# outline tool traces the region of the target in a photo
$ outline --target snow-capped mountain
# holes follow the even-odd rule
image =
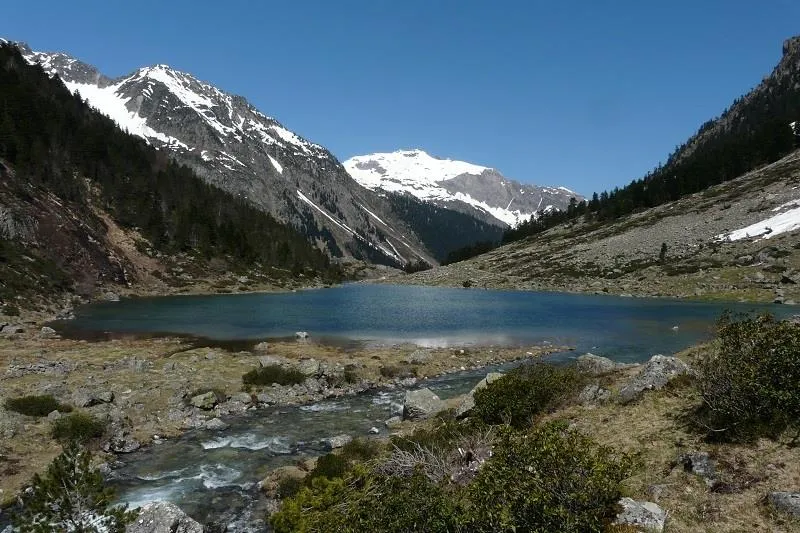
[[[505,177],[495,169],[460,161],[436,158],[421,150],[417,149],[358,156],[349,159],[342,164],[354,179],[366,188],[396,193],[406,193],[422,200],[470,214],[486,220],[488,216],[497,224],[514,225],[528,219],[538,211],[556,208],[563,209],[567,207],[571,198],[582,199],[580,195],[563,187],[542,187],[524,184]]]
[[[375,262],[401,264],[422,260],[434,263],[428,250],[409,227],[391,212],[388,202],[372,191],[359,186],[327,149],[304,139],[252,106],[246,99],[225,92],[188,74],[163,65],[141,68],[126,76],[111,79],[93,67],[63,53],[34,52],[26,44],[16,43],[29,64],[39,64],[49,75],[58,75],[68,88],[130,133],[138,136],[192,168],[206,181],[243,198],[299,230],[334,257],[357,257]]]

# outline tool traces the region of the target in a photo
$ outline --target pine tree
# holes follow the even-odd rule
[[[74,442],[65,447],[62,453],[54,459],[43,476],[35,475],[31,486],[21,497],[21,510],[15,518],[15,524],[20,533],[49,533],[53,532],[74,533],[124,533],[125,524],[133,520],[134,515],[123,506],[112,506],[113,490],[105,486],[101,474],[90,466],[91,456],[90,452]]]

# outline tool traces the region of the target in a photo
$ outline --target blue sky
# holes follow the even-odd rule
[[[524,182],[566,186],[584,194],[626,184],[659,163],[706,120],[718,114],[768,74],[780,58],[783,39],[800,32],[800,1],[678,0],[663,2],[620,0],[549,1],[405,0],[224,1],[54,2],[6,2],[0,21],[0,36],[28,42],[35,50],[66,51],[114,77],[149,64],[166,63],[249,99],[257,107],[305,137],[328,147],[340,159],[367,153],[419,147],[432,154],[496,167],[506,175]]]

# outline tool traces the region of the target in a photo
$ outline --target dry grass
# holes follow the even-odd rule
[[[770,491],[791,491],[800,489],[800,448],[790,446],[788,438],[777,442],[763,439],[748,445],[719,444],[713,445],[704,442],[703,436],[692,432],[686,425],[684,415],[699,403],[699,397],[689,383],[679,387],[645,394],[641,401],[624,407],[611,402],[597,407],[572,406],[557,413],[551,417],[571,420],[575,427],[605,445],[637,455],[643,465],[638,474],[626,481],[626,493],[636,499],[655,501],[669,512],[667,531],[671,533],[688,532],[724,533],[737,532],[781,532],[800,531],[800,521],[773,512],[762,501]],[[701,479],[676,465],[677,456],[690,451],[708,451],[717,462],[718,477],[724,484],[713,490]],[[682,354],[687,357],[703,348],[695,348]]]

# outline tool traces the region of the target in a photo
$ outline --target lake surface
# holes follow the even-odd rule
[[[428,346],[505,344],[523,347],[546,342],[574,347],[577,351],[549,356],[555,360],[572,358],[589,350],[625,362],[645,360],[655,353],[673,353],[712,336],[715,322],[724,310],[740,313],[768,310],[779,316],[792,314],[793,308],[752,304],[690,302],[668,299],[644,299],[594,295],[354,284],[330,289],[278,294],[191,296],[132,299],[89,305],[76,310],[76,319],[59,325],[69,333],[87,336],[97,332],[179,334],[230,340],[293,337],[296,331],[308,331],[313,341],[370,345],[410,342]],[[263,502],[259,498],[256,483],[272,468],[324,453],[320,439],[344,433],[365,437],[373,426],[386,435],[383,422],[401,409],[403,390],[382,390],[301,407],[261,409],[225,419],[232,426],[224,432],[192,431],[181,437],[123,457],[111,475],[122,499],[134,506],[155,500],[171,500],[202,522],[214,521],[228,525],[231,532],[265,531]],[[421,382],[445,399],[468,391],[488,370],[464,372]]]
[[[474,345],[526,345],[549,342],[609,356],[621,361],[641,360],[655,353],[672,353],[711,336],[716,320],[725,309],[736,313],[767,310],[779,315],[791,315],[793,308],[774,305],[694,302],[665,299],[626,298],[613,296],[517,291],[353,284],[334,288],[286,293],[143,298],[93,304],[78,308],[75,319],[60,325],[69,334],[89,334],[94,332],[182,334],[222,340],[292,337],[296,331],[307,331],[313,339],[325,342],[380,344],[409,342],[425,346]]]

